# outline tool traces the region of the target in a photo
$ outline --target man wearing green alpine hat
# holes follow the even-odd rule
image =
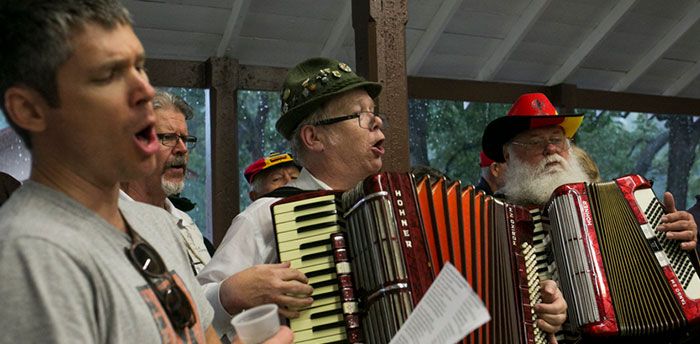
[[[382,166],[385,118],[376,112],[373,99],[381,92],[381,84],[368,81],[355,74],[347,64],[327,58],[311,58],[290,69],[282,90],[282,115],[276,124],[277,131],[290,142],[298,164],[303,167],[299,177],[287,185],[304,190],[345,190],[351,188],[368,176],[379,171]],[[281,314],[288,317],[298,317],[297,309],[310,305],[312,289],[303,273],[289,267],[289,263],[272,264],[278,260],[269,205],[281,198],[264,197],[257,200],[236,217],[211,261],[198,276],[200,283],[215,285],[207,288],[207,297],[215,308],[216,314],[213,325],[221,334],[230,331],[228,324],[231,315],[263,303],[277,303]]]

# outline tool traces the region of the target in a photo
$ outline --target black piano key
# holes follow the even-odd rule
[[[295,218],[295,222],[302,222],[306,221],[320,218],[337,214],[337,210],[328,210],[330,211],[325,211],[299,216]]]
[[[295,212],[314,208],[321,207],[328,205],[336,204],[336,200],[326,200],[322,201],[316,202],[295,206],[293,210]]]
[[[329,268],[322,269],[314,271],[306,272],[305,275],[308,278],[310,278],[328,274],[335,274],[337,268],[333,267],[329,267]]]
[[[343,320],[336,322],[322,325],[314,326],[312,328],[312,332],[318,332],[330,329],[341,327],[345,328],[345,324],[344,320]]]
[[[302,255],[301,260],[302,262],[314,259],[331,256],[333,255],[333,251],[322,251],[324,252],[319,252],[310,254]]]
[[[320,240],[311,242],[303,243],[299,246],[299,249],[302,250],[320,246],[323,246],[331,244],[331,241],[328,239],[323,239],[325,240]]]
[[[330,280],[321,281],[314,283],[311,284],[311,285],[314,289],[326,286],[339,284],[337,279],[328,279]]]
[[[342,314],[342,308],[338,308],[330,310],[316,313],[314,313],[310,315],[310,319],[318,319],[327,316],[333,315]]]
[[[327,298],[339,296],[341,294],[340,290],[336,290],[334,291],[328,292],[320,294],[314,295],[312,297],[314,300],[315,301]]]
[[[326,222],[313,225],[303,226],[296,229],[297,233],[302,233],[320,229],[341,224],[337,221],[328,221],[330,222]]]

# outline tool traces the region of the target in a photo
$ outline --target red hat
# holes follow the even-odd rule
[[[286,153],[281,154],[279,153],[271,153],[269,156],[263,157],[250,164],[244,171],[244,175],[249,184],[252,184],[253,179],[257,174],[266,169],[273,167],[280,167],[288,165],[293,165],[297,166],[294,161],[291,155]]]
[[[527,130],[556,125],[562,127],[567,137],[571,139],[583,120],[583,114],[565,115],[559,115],[557,111],[546,96],[541,93],[522,94],[512,106],[506,116],[498,118],[490,122],[487,126],[482,137],[482,148],[484,153],[489,157],[498,162],[505,162],[502,146],[519,134]]]
[[[487,167],[491,165],[494,161],[487,156],[482,150],[479,155],[479,159],[480,167]]]

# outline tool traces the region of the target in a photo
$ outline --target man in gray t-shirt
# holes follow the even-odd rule
[[[119,182],[145,177],[154,171],[155,153],[159,146],[154,129],[155,120],[151,102],[155,92],[144,71],[145,57],[143,47],[133,31],[128,12],[117,0],[3,0],[0,4],[0,43],[9,48],[0,55],[0,106],[9,123],[31,151],[33,160],[30,180],[10,197],[0,211],[0,343],[194,343],[219,342],[210,324],[213,314],[191,272],[183,246],[169,216],[164,210],[141,204],[119,202]]]
[[[132,244],[129,234],[117,230],[94,212],[62,193],[38,183],[29,181],[0,209],[0,293],[2,300],[0,311],[0,342],[29,342],[100,343],[139,343],[174,342],[199,343],[204,336],[203,330],[211,323],[213,312],[192,274],[178,231],[168,213],[161,209],[141,203],[124,201],[119,204],[120,211],[131,230],[137,233],[156,250],[173,276],[175,283],[186,292],[194,311],[195,324],[184,331],[176,331],[168,322],[168,316],[152,288],[127,257],[126,249]]]

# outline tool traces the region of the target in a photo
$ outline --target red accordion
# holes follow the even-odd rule
[[[408,173],[381,173],[368,178],[353,189],[345,192],[311,192],[283,199],[272,206],[280,259],[303,271],[314,288],[314,304],[290,322],[297,343],[309,341],[328,343],[338,341],[378,343],[389,342],[427,290],[436,274],[447,261],[452,262],[483,299],[494,320],[466,338],[469,343],[532,343],[545,341],[545,336],[534,324],[536,317],[531,307],[539,301],[539,285],[533,241],[534,223],[530,214],[526,209],[501,202],[474,191],[472,186],[462,188],[459,182],[448,184],[443,179],[431,185],[425,178],[416,184]]]
[[[636,336],[669,332],[700,321],[700,277],[690,258],[698,259],[695,253],[680,251],[678,242],[667,240],[664,233],[655,231],[665,211],[654,194],[648,181],[637,175],[629,175],[610,182],[568,184],[560,187],[554,192],[547,211],[550,222],[551,245],[561,280],[560,287],[569,305],[569,319],[575,326],[592,335]]]

